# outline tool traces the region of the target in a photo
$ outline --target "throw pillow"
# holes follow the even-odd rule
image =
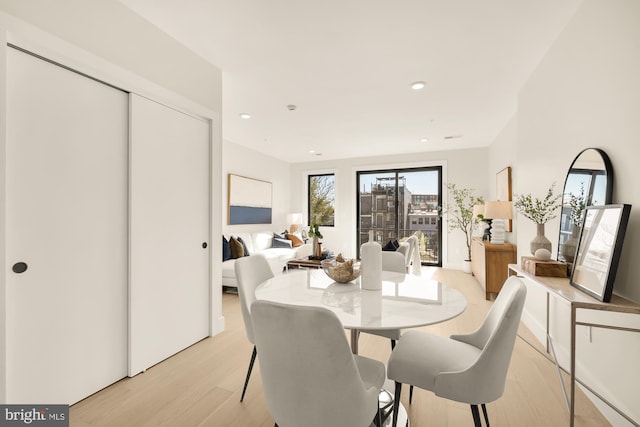
[[[382,248],[383,251],[396,251],[399,246],[398,240],[390,239]]]
[[[243,246],[244,256],[249,256],[250,254],[245,242],[244,241],[241,237],[238,236],[237,239],[242,245]]]
[[[292,243],[290,240],[279,238],[274,237],[272,241],[272,248],[292,248]]]
[[[223,235],[222,238],[223,239],[222,244],[223,262],[228,260],[233,258],[232,257],[231,248],[229,242]]]
[[[229,242],[231,250],[232,258],[236,259],[244,256],[244,250],[242,244],[237,239],[232,236]]]
[[[273,238],[286,239],[286,237],[284,233],[278,233],[274,232],[273,234]]]
[[[304,244],[302,240],[295,235],[288,233],[290,234],[286,234],[286,238],[292,242],[292,247],[298,247],[303,245]]]

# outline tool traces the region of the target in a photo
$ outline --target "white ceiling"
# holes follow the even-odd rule
[[[223,138],[290,162],[295,162],[473,147],[489,145],[516,111],[518,91],[575,11],[581,0],[325,0],[321,1],[295,0],[120,0],[126,5],[223,70]],[[409,84],[420,79],[428,84],[422,91],[412,91]],[[251,113],[251,120],[240,119],[239,113]],[[298,106],[295,111],[287,110],[289,103]],[[321,156],[310,154],[309,150],[320,152]]]

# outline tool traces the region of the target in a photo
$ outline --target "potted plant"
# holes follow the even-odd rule
[[[483,197],[476,197],[473,193],[473,189],[465,188],[458,188],[452,183],[448,183],[447,187],[450,197],[454,203],[445,205],[440,208],[440,215],[447,215],[449,221],[448,223],[449,231],[454,231],[458,230],[464,233],[467,250],[467,257],[464,261],[463,266],[463,271],[467,273],[471,273],[471,242],[473,229],[478,224],[478,218],[473,216],[473,211],[474,205],[479,205],[484,203]]]
[[[536,250],[543,248],[551,252],[552,245],[550,240],[544,235],[546,223],[557,216],[557,210],[561,205],[560,199],[561,195],[554,195],[555,182],[553,183],[547,191],[546,196],[542,199],[535,198],[530,194],[516,196],[516,201],[514,205],[515,209],[521,214],[535,223],[537,227],[537,234],[530,244],[530,252],[535,255]]]
[[[308,235],[313,238],[313,242],[312,249],[313,247],[312,257],[317,257],[318,259],[322,257],[321,248],[321,243],[317,240],[323,238],[323,236],[320,231],[318,224],[311,224]]]
[[[571,224],[571,237],[562,245],[561,254],[565,261],[572,263],[575,257],[575,252],[577,248],[578,237],[583,221],[584,209],[586,208],[587,202],[585,194],[584,183],[580,182],[580,190],[578,194],[568,193],[567,196],[568,204],[570,208],[570,212],[569,216]]]

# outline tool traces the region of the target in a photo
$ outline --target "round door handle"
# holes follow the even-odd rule
[[[19,263],[15,263],[12,267],[12,271],[15,273],[19,274],[24,272],[27,270],[28,266],[26,263],[22,262],[17,262]]]
[[[202,248],[205,249],[206,249],[208,245],[207,246],[207,242],[203,242],[202,244]]]

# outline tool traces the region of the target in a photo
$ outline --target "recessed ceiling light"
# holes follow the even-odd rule
[[[425,143],[428,142],[428,138],[421,138],[420,141],[421,142]]]
[[[415,90],[419,90],[423,89],[426,85],[427,84],[423,81],[416,81],[411,84],[411,89]]]
[[[309,154],[315,154],[315,150],[309,150]]]
[[[242,119],[250,119],[251,117],[251,115],[247,113],[241,113],[240,116]]]

